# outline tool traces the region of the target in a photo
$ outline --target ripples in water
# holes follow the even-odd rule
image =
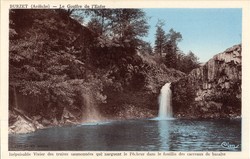
[[[182,120],[178,119],[174,120],[157,120],[137,120],[115,121],[95,122],[85,123],[80,125],[43,129],[29,134],[9,135],[9,150],[67,150],[100,151],[241,151],[241,120]],[[238,146],[236,149],[228,149],[222,146],[223,142]]]

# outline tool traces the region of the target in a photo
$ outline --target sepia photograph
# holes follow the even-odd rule
[[[97,6],[85,9],[80,6],[63,6],[59,9],[16,9],[14,5],[9,11],[9,67],[8,129],[8,151],[211,151],[215,152],[224,151],[242,151],[242,73],[242,8],[236,8],[104,8],[104,6]]]

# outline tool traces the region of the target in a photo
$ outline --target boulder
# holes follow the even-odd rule
[[[24,133],[28,133],[33,132],[37,129],[34,125],[34,124],[28,121],[24,118],[20,116],[18,116],[15,123],[9,127],[9,133],[19,133],[17,134]]]

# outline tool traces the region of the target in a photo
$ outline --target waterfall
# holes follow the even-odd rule
[[[82,94],[82,97],[84,102],[83,103],[84,105],[83,110],[84,108],[82,119],[85,122],[95,122],[102,121],[103,119],[103,118],[100,114],[95,105],[92,95],[88,94]]]
[[[171,119],[173,118],[172,105],[172,92],[170,88],[171,84],[172,83],[167,83],[162,87],[161,92],[159,98],[159,109],[158,118],[156,119],[160,120],[164,120]]]

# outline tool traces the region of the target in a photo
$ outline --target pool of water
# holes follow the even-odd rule
[[[156,120],[132,120],[116,121],[93,123],[86,123],[81,125],[60,127],[44,129],[31,133],[27,134],[9,135],[9,150],[12,151],[26,150],[35,151],[45,150],[68,151],[66,150],[75,151],[81,150],[82,151],[241,151],[241,119],[229,120],[192,120],[176,119],[174,120],[164,120],[160,121]]]

